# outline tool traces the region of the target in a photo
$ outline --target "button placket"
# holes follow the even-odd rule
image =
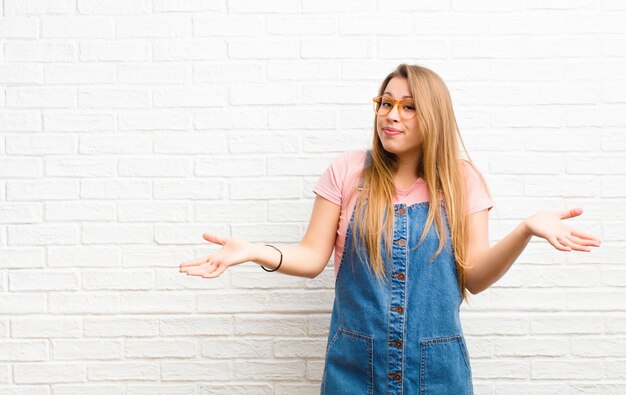
[[[388,336],[388,348],[387,353],[389,357],[387,370],[388,374],[387,390],[391,393],[401,393],[403,385],[402,382],[402,374],[404,367],[404,345],[402,340],[405,326],[405,302],[406,304],[405,285],[406,258],[407,250],[405,247],[407,243],[407,209],[402,205],[395,207],[395,215],[392,251],[392,259],[390,262],[391,276],[393,279],[389,284],[391,294],[391,298],[389,308],[390,310]]]

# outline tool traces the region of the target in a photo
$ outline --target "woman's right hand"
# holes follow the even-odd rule
[[[179,265],[180,269],[179,271],[193,276],[201,276],[205,278],[215,278],[222,274],[228,267],[252,260],[252,243],[232,238],[225,238],[209,233],[204,233],[203,238],[212,243],[222,245],[221,249],[206,256],[198,259],[184,262]]]

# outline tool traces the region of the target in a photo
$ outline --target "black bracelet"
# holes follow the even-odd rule
[[[269,270],[268,269],[261,265],[262,269],[266,271],[267,272],[273,272],[279,269],[282,263],[283,257],[283,255],[281,251],[277,248],[271,245],[265,245],[271,247],[278,251],[280,254],[280,260],[278,265],[275,269]]]

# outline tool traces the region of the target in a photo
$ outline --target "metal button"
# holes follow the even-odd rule
[[[401,340],[397,340],[395,341],[390,341],[389,344],[395,346],[397,348],[402,348],[402,346],[403,342]]]
[[[394,380],[399,381],[401,380],[401,375],[399,374],[394,373],[390,373],[389,372],[388,377]]]
[[[395,311],[400,314],[403,314],[404,310],[405,309],[401,306],[396,306],[398,307],[391,307],[390,310]]]
[[[396,278],[401,281],[404,281],[405,279],[405,274],[403,273],[395,273],[397,274],[392,275]]]
[[[403,206],[402,208],[400,208],[395,212],[399,215],[404,215],[406,214],[406,210]]]
[[[406,246],[406,240],[404,239],[400,239],[396,241],[395,244],[402,247]]]

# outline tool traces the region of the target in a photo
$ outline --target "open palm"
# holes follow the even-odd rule
[[[184,262],[180,264],[180,271],[195,276],[201,276],[205,278],[212,278],[217,277],[223,273],[227,268],[250,260],[250,243],[248,242],[233,238],[225,238],[204,232],[203,238],[212,243],[222,245],[221,249],[202,258]]]
[[[563,251],[569,251],[573,250],[590,252],[589,246],[600,247],[600,239],[595,236],[584,233],[565,224],[562,220],[578,216],[583,212],[582,208],[575,208],[570,210],[560,211],[549,211],[537,213],[526,219],[525,223],[528,230],[532,235],[544,238],[557,249]]]

